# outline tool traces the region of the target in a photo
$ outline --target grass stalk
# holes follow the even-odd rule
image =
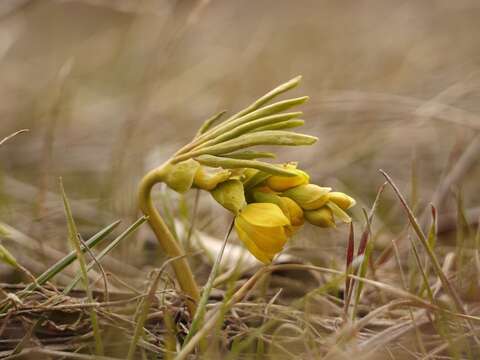
[[[59,183],[66,216],[70,241],[76,252],[82,276],[82,282],[86,292],[89,303],[94,301],[92,291],[89,285],[88,273],[85,259],[80,242],[78,233],[69,202],[67,198],[63,184],[61,177]],[[103,344],[100,332],[97,315],[93,307],[90,312],[90,315],[95,343],[96,355],[103,355],[104,351]]]
[[[184,341],[183,346],[185,346],[195,334],[198,330],[204,319],[206,308],[213,286],[216,277],[218,273],[222,257],[230,234],[232,230],[234,225],[233,219],[226,234],[220,251],[214,263],[208,278],[207,282],[204,287],[195,315],[194,315],[190,329]]]

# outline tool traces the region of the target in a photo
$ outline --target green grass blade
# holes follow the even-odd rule
[[[123,240],[128,237],[138,229],[141,225],[147,221],[147,217],[143,216],[135,222],[116,238],[96,256],[97,260],[99,261],[119,244]],[[82,274],[79,271],[76,276],[72,282],[64,289],[63,294],[66,295],[72,290],[81,279]],[[95,261],[91,261],[87,267],[87,271],[89,271],[96,265]]]
[[[77,253],[74,251],[72,251],[53,265],[39,276],[37,279],[37,284],[42,285],[49,281],[62,271],[68,266],[75,261],[77,257]],[[102,243],[111,232],[120,224],[120,220],[118,220],[104,228],[90,238],[86,242],[87,246],[91,249],[98,245]],[[37,287],[37,285],[33,283],[25,288],[24,292],[29,292],[35,290]],[[82,252],[86,251],[85,247],[82,246]]]
[[[93,302],[93,294],[89,284],[88,274],[84,254],[82,251],[80,240],[69,202],[67,198],[61,177],[59,183],[67,222],[70,241],[75,250],[80,267],[82,276],[82,280],[89,302]],[[90,315],[95,342],[96,354],[99,355],[103,355],[104,351],[103,344],[100,334],[97,315],[93,307],[90,312]]]
[[[200,298],[197,309],[194,315],[190,329],[184,341],[183,346],[187,344],[200,327],[203,321],[206,312],[206,308],[211,292],[213,288],[214,281],[217,275],[220,265],[221,259],[223,255],[229,236],[232,230],[234,225],[233,219],[227,232],[221,249],[213,265],[207,282],[204,287],[201,298]]]

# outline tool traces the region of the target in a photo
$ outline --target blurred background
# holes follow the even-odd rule
[[[364,221],[361,209],[371,207],[377,191],[384,179],[377,169],[383,169],[391,175],[425,225],[429,222],[428,204],[433,201],[440,215],[440,253],[455,247],[458,203],[462,203],[468,224],[475,225],[479,215],[480,148],[480,46],[478,42],[480,3],[474,0],[402,1],[307,0],[303,1],[207,1],[116,0],[50,1],[9,0],[0,2],[0,139],[19,129],[30,129],[0,147],[0,220],[11,236],[3,241],[31,272],[38,273],[68,250],[67,231],[57,180],[62,177],[81,233],[85,238],[118,218],[125,228],[140,215],[136,207],[136,185],[142,174],[166,160],[177,148],[191,139],[204,119],[224,109],[234,113],[277,85],[301,73],[304,82],[292,94],[312,97],[303,108],[307,124],[301,131],[320,137],[316,146],[280,151],[279,161],[296,161],[312,175],[312,181],[351,194],[359,203],[354,212],[356,231],[361,232]],[[307,226],[289,245],[286,253],[317,265],[343,267],[347,226],[328,231]],[[147,226],[121,246],[105,264],[109,271],[141,283],[148,269],[163,262]],[[403,233],[407,220],[391,189],[384,192],[374,224],[376,249],[379,253]],[[205,194],[200,195],[196,228],[211,239],[224,237],[230,218]],[[164,207],[182,223],[191,223],[195,192],[183,198],[171,192],[163,193]],[[13,275],[2,266],[1,280],[10,282]]]

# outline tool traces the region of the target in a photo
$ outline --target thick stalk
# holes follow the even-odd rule
[[[184,252],[181,246],[174,237],[161,217],[153,202],[151,194],[154,185],[163,181],[165,173],[166,164],[147,173],[141,181],[139,188],[139,206],[143,213],[148,217],[148,221],[159,242],[162,249],[169,257],[181,257],[171,263],[179,284],[183,292],[188,296],[187,305],[191,314],[195,314],[197,304],[199,297],[199,290],[194,278],[190,267],[187,260],[184,256]]]

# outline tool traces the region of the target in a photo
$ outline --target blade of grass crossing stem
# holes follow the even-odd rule
[[[454,303],[457,310],[465,315],[465,311],[462,303],[458,295],[455,291],[442,269],[440,264],[433,251],[428,245],[428,241],[419,224],[413,213],[409,207],[400,191],[389,175],[381,169],[380,172],[381,172],[393,189],[406,213],[413,228],[424,249],[429,257],[436,274],[439,278],[443,286]]]
[[[205,285],[196,311],[188,334],[184,341],[183,346],[184,346],[189,342],[192,337],[198,330],[203,321],[206,310],[207,302],[208,302],[215,278],[216,278],[220,265],[221,259],[223,255],[226,245],[229,236],[233,228],[234,222],[233,219],[225,236],[223,244],[221,249],[214,263],[208,279]]]
[[[147,217],[143,216],[135,222],[116,238],[108,244],[108,246],[99,253],[96,257],[98,261],[99,261],[119,244],[123,240],[128,237],[138,229],[142,224],[146,222]],[[64,289],[63,294],[66,295],[72,290],[81,279],[82,274],[79,271],[76,276],[72,282]],[[91,261],[87,267],[87,271],[89,271],[96,265],[95,261]]]
[[[93,295],[89,283],[85,258],[81,248],[81,244],[78,237],[78,232],[73,217],[70,205],[66,195],[62,180],[60,177],[59,182],[67,222],[70,241],[76,252],[82,276],[82,280],[87,296],[89,302],[93,303]],[[102,355],[104,353],[102,340],[100,334],[97,315],[93,307],[90,312],[90,315],[95,343],[96,355]]]
[[[20,299],[52,279],[58,274],[62,271],[73,262],[76,258],[76,251],[74,250],[58,261],[44,272],[38,277],[36,283],[32,283],[28,285],[25,289],[17,293],[17,295]],[[116,221],[103,229],[93,236],[86,242],[87,246],[91,249],[103,242],[106,238],[120,223],[120,221]],[[2,314],[11,306],[8,305],[0,309],[0,314]],[[85,247],[82,247],[82,251],[85,252],[86,251]]]
[[[54,264],[37,278],[37,284],[39,285],[43,285],[54,277],[73,262],[74,262],[77,257],[76,251],[74,250]],[[90,249],[102,243],[106,238],[120,223],[120,221],[116,221],[108,226],[101,230],[90,238],[86,243]],[[36,289],[37,285],[32,283],[26,287],[25,292],[29,292]],[[87,250],[82,246],[82,253]]]
[[[365,244],[362,249],[359,249],[358,257],[363,255],[363,259],[359,269],[358,277],[364,278],[367,272],[370,257],[373,249],[372,242],[367,241],[371,234],[370,217],[366,213],[364,209],[364,214],[366,222],[366,228],[364,232]],[[365,282],[361,281],[357,282],[357,286],[355,290],[355,297],[353,310],[352,315],[352,320],[355,320],[358,306],[363,288]]]

